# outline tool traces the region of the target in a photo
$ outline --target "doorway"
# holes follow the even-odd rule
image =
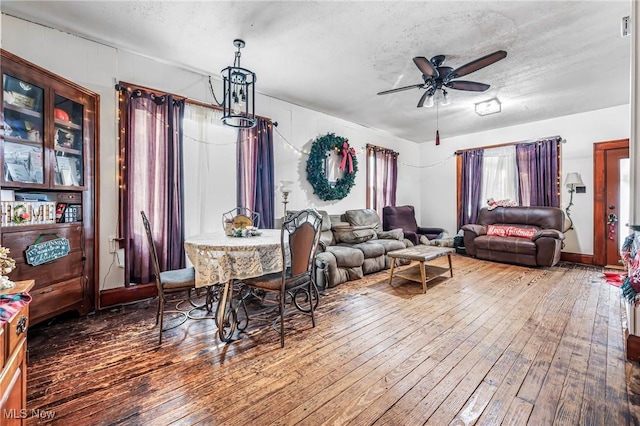
[[[620,248],[628,230],[625,225],[629,222],[630,180],[629,139],[594,143],[594,264],[612,268],[622,268],[620,261]]]

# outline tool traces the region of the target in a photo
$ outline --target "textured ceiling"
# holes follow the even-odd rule
[[[207,74],[216,74],[233,60],[233,39],[242,38],[248,44],[242,52],[242,65],[257,73],[257,90],[264,94],[418,142],[433,141],[436,128],[436,108],[415,108],[423,89],[417,89],[381,96],[376,92],[423,82],[412,60],[414,56],[446,55],[446,64],[454,68],[497,50],[507,50],[507,58],[462,79],[490,84],[491,88],[483,93],[450,90],[451,105],[438,107],[438,126],[443,137],[460,135],[629,103],[629,82],[630,38],[620,36],[621,18],[630,14],[630,1],[445,2],[441,1],[274,2],[100,1],[77,2],[61,1],[3,1],[0,5],[2,12],[43,24]],[[474,114],[474,103],[497,96],[502,103],[502,113],[483,117]]]

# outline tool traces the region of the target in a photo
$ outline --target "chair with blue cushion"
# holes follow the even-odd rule
[[[193,267],[175,270],[161,271],[156,248],[149,221],[144,211],[140,211],[147,236],[154,272],[158,295],[158,306],[156,318],[156,324],[160,323],[160,332],[159,343],[162,343],[163,324],[164,320],[164,306],[168,295],[180,292],[187,291],[189,300],[191,303],[191,291],[195,289],[195,271]],[[184,317],[175,327],[185,322],[189,317],[189,312],[185,311],[176,311]]]

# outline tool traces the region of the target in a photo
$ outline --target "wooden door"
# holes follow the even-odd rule
[[[629,140],[625,139],[594,144],[594,264],[604,266],[621,267],[619,254],[620,240],[626,236],[627,230],[624,223],[620,223],[621,205],[625,206],[630,194],[621,194],[621,172],[627,163],[621,161],[629,158]]]

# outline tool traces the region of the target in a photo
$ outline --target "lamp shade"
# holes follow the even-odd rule
[[[580,173],[574,172],[570,172],[572,173],[568,173],[565,179],[565,186],[568,188],[575,189],[576,186],[584,186]]]
[[[280,181],[280,191],[283,193],[290,193],[292,190],[293,181],[287,181],[284,180]]]

